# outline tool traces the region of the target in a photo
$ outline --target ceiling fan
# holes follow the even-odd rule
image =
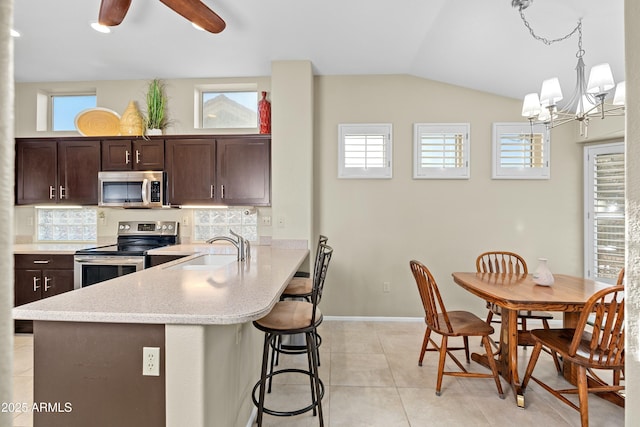
[[[199,0],[159,0],[164,4],[194,24],[211,33],[218,33],[225,29],[226,24],[219,16]],[[131,4],[131,0],[101,0],[99,15],[99,24],[107,26],[116,26],[120,24],[124,18]]]

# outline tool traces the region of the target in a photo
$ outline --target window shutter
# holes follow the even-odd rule
[[[527,123],[494,123],[494,156],[493,179],[549,179],[549,168],[550,146],[548,138],[548,132],[544,124],[531,125]]]
[[[592,223],[593,243],[593,262],[591,266],[594,278],[615,280],[620,270],[624,267],[625,249],[625,198],[624,153],[604,153],[594,154],[589,171],[592,175],[592,204],[591,208],[593,219]]]
[[[339,124],[339,163],[338,178],[392,178],[392,147],[391,136],[392,128],[391,124]]]
[[[414,124],[414,178],[469,178],[469,124]]]

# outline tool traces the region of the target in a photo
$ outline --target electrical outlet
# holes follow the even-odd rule
[[[160,376],[160,347],[143,347],[143,376]]]
[[[284,228],[285,226],[285,218],[283,216],[279,216],[281,217],[278,217],[278,228]]]
[[[189,227],[189,218],[188,216],[184,216],[183,219],[183,226],[187,227],[188,225]]]
[[[262,225],[267,226],[271,226],[271,216],[263,216],[262,215],[261,220]]]
[[[391,289],[390,290],[391,284],[390,282],[383,282],[383,292],[385,293],[389,293]]]

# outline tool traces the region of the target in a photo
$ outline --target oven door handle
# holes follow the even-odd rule
[[[140,258],[128,258],[108,259],[100,258],[102,259],[90,258],[80,258],[76,257],[74,260],[75,262],[83,264],[108,265],[122,265],[137,264],[143,261],[142,257]]]

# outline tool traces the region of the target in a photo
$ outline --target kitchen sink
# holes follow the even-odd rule
[[[211,270],[237,261],[237,255],[209,254],[204,254],[174,265],[167,268],[173,270]]]

